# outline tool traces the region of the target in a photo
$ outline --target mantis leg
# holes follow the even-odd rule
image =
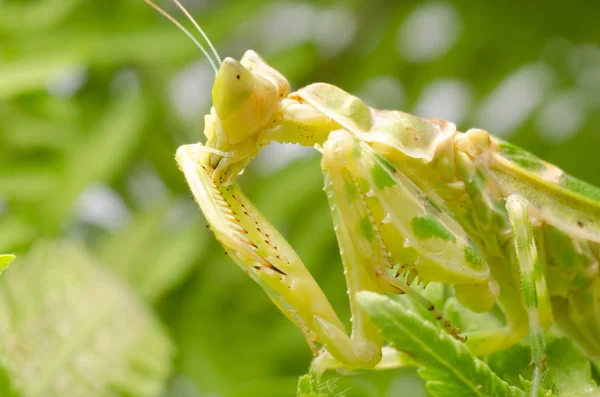
[[[535,366],[531,396],[537,396],[541,381],[541,375],[545,360],[545,342],[540,317],[539,304],[549,305],[549,298],[543,273],[542,265],[538,255],[528,211],[528,203],[524,198],[518,195],[512,195],[507,199],[506,208],[508,213],[522,281],[522,288],[531,337],[532,353],[532,359]]]
[[[200,206],[213,232],[231,258],[261,286],[279,309],[303,332],[315,355],[321,345],[335,358],[350,367],[373,367],[380,361],[382,340],[378,330],[357,307],[354,295],[349,294],[354,317],[352,338],[348,337],[344,327],[323,292],[292,248],[274,227],[253,205],[236,184],[224,185],[213,179],[214,169],[202,160],[205,154],[202,144],[180,146],[177,152],[176,159],[185,176],[194,197]],[[349,290],[354,291],[365,289],[380,291],[367,275],[357,269],[352,274],[348,274]],[[347,239],[353,239],[352,234],[346,234]]]
[[[475,355],[484,355],[509,347],[520,340],[526,333],[528,327],[531,337],[532,361],[535,366],[531,395],[537,397],[541,382],[541,376],[545,361],[545,343],[542,325],[546,326],[550,324],[552,320],[550,298],[543,273],[542,261],[538,254],[534,234],[529,215],[527,201],[519,195],[511,195],[506,201],[506,208],[511,227],[511,231],[514,253],[512,257],[513,267],[517,268],[517,276],[521,281],[521,288],[510,281],[512,269],[498,274],[497,279],[505,295],[501,302],[507,315],[508,323],[504,328],[476,333],[469,336],[469,346]],[[525,307],[525,314],[521,308],[522,303]]]
[[[418,275],[421,281],[436,281],[473,286],[484,293],[487,285],[489,274],[482,261],[457,226],[442,211],[429,201],[423,191],[391,165],[369,145],[344,130],[338,130],[331,133],[322,150],[323,159],[321,164],[335,230],[345,271],[353,320],[352,343],[356,352],[374,354],[373,340],[380,344],[378,332],[355,301],[355,294],[361,290],[369,290],[377,292],[406,293],[415,301],[427,308],[449,333],[459,340],[464,341],[459,335],[460,330],[452,326],[432,304],[409,286]],[[406,281],[399,274],[408,277]]]
[[[322,167],[325,175],[325,190],[328,195],[336,233],[344,266],[352,315],[352,332],[350,337],[322,291],[289,244],[252,204],[236,184],[225,184],[214,178],[215,170],[212,164],[203,160],[207,151],[201,144],[183,146],[178,149],[176,159],[214,234],[234,261],[260,285],[279,309],[303,331],[307,341],[315,353],[322,345],[330,355],[350,367],[374,367],[381,359],[382,335],[359,306],[355,293],[362,290],[378,292],[409,293],[419,302],[431,310],[452,335],[458,336],[458,331],[445,321],[430,303],[397,278],[398,273],[407,276],[410,284],[417,276],[424,281],[434,281],[474,287],[480,299],[493,304],[495,295],[489,285],[489,268],[471,244],[463,230],[448,214],[438,207],[406,176],[392,166],[371,147],[343,130],[332,132],[324,146]]]
[[[506,326],[499,329],[476,332],[469,335],[468,346],[475,355],[484,356],[509,347],[522,339],[530,328],[535,338],[534,352],[537,363],[542,363],[543,351],[540,347],[541,325],[548,326],[552,321],[552,311],[548,291],[543,277],[542,264],[547,258],[537,256],[536,242],[543,243],[543,226],[533,229],[528,214],[526,201],[519,196],[513,196],[506,202],[504,191],[496,184],[489,165],[485,161],[488,154],[484,149],[490,146],[490,137],[484,130],[470,130],[457,139],[455,155],[458,175],[464,182],[469,195],[473,210],[469,215],[476,217],[481,228],[479,232],[481,244],[488,247],[490,268],[501,292],[498,299],[506,318]],[[498,234],[498,230],[511,232],[508,236]],[[544,254],[544,246],[540,244],[540,252]]]

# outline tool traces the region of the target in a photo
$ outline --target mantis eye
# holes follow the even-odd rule
[[[222,120],[226,120],[230,115],[240,108],[251,98],[254,87],[254,79],[252,73],[236,60],[228,57],[224,59],[215,78],[212,93],[213,104],[218,117]]]

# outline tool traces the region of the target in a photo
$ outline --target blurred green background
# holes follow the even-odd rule
[[[140,0],[0,0],[0,252],[18,254],[18,259],[0,281],[0,353],[5,369],[0,381],[11,385],[16,396],[150,396],[159,393],[174,397],[293,396],[298,376],[306,371],[312,356],[299,331],[276,310],[261,289],[226,257],[208,230],[173,159],[177,146],[202,140],[203,115],[209,111],[213,71],[197,48],[178,29]],[[290,80],[293,88],[323,80],[364,98],[370,105],[452,120],[462,130],[477,126],[520,145],[582,179],[600,186],[599,157],[600,139],[600,3],[591,1],[391,1],[329,1],[183,0],[223,56],[240,57],[246,49],[254,49]],[[327,207],[317,153],[311,149],[277,145],[268,148],[249,166],[241,181],[248,195],[291,242],[345,319],[349,318],[341,265]],[[411,368],[339,380],[340,391],[350,387],[349,396],[425,396],[420,382]],[[165,0],[158,2],[183,22],[176,6]]]

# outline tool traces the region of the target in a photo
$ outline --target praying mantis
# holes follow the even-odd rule
[[[360,99],[330,84],[315,83],[291,93],[288,80],[253,51],[247,51],[240,61],[226,57],[222,62],[211,44],[215,60],[182,26],[154,4],[144,0],[175,22],[203,50],[216,72],[212,93],[213,107],[205,117],[204,134],[208,141],[179,147],[175,158],[211,229],[228,254],[267,294],[284,315],[299,327],[314,353],[328,354],[350,368],[371,368],[381,360],[384,339],[355,299],[359,290],[407,295],[431,311],[448,333],[467,345],[476,356],[484,356],[511,346],[530,333],[534,368],[533,396],[537,393],[545,360],[543,330],[555,323],[590,356],[600,356],[600,190],[569,175],[529,153],[476,128],[460,133],[450,121],[417,117],[403,112],[372,109]],[[261,148],[274,141],[315,147],[322,155],[321,168],[344,269],[352,315],[352,330],[349,336],[327,298],[289,244],[241,191],[235,180]],[[462,335],[431,302],[413,288],[415,280],[423,284],[437,282],[452,285],[458,302],[473,312],[487,312],[497,303],[505,314],[506,324],[501,328]],[[173,0],[184,12],[208,41],[201,29],[178,2]]]

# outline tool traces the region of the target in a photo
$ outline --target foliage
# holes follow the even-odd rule
[[[15,258],[15,256],[13,255],[0,255],[0,274],[1,276],[1,272],[6,269]]]
[[[559,395],[567,397],[576,396],[600,396],[600,389],[592,377],[590,362],[574,344],[569,340],[565,338],[553,340],[548,346],[548,373],[544,384],[555,387]]]
[[[432,396],[525,396],[523,392],[503,381],[482,362],[473,356],[464,344],[456,343],[449,335],[442,333],[430,322],[414,314],[396,301],[380,295],[364,291],[359,294],[360,303],[367,311],[372,319],[381,329],[385,337],[394,347],[407,353],[417,361],[419,368],[418,374],[426,380],[428,389]]]
[[[390,346],[408,355],[412,359],[411,364],[416,365],[419,376],[424,379],[430,395],[438,397],[454,396],[513,396],[518,397],[530,395],[530,385],[531,369],[529,363],[531,359],[530,349],[522,345],[516,345],[507,350],[496,353],[489,358],[487,363],[472,355],[465,345],[455,340],[421,310],[403,297],[390,297],[370,292],[364,291],[359,293],[358,299],[373,321],[379,326]],[[548,371],[544,374],[543,388],[540,392],[539,396],[600,396],[600,388],[592,377],[591,363],[568,338],[552,338],[548,344],[547,355]],[[302,377],[299,384],[299,396],[304,396],[300,390],[319,390],[328,386],[328,382],[321,382],[313,373]],[[300,385],[307,385],[302,389]]]
[[[169,373],[173,348],[162,327],[125,286],[106,271],[80,247],[71,243],[39,244],[5,276],[0,287],[0,351],[5,362],[11,363],[6,368],[10,375],[11,384],[24,396],[64,396],[68,395],[97,396],[129,395],[134,396],[152,396],[158,393]],[[10,389],[0,390],[1,396],[10,393]]]
[[[293,396],[299,374],[305,373],[312,357],[297,329],[275,310],[266,296],[226,257],[207,229],[172,158],[178,145],[202,140],[202,118],[210,106],[212,72],[200,53],[186,37],[141,0],[5,0],[0,2],[0,252],[18,255],[0,279],[1,292],[15,285],[31,307],[17,304],[18,313],[33,324],[60,324],[38,314],[24,317],[46,297],[65,290],[74,292],[69,301],[43,301],[44,312],[63,320],[74,302],[91,305],[86,315],[72,318],[79,333],[89,321],[109,321],[114,312],[97,317],[109,302],[125,302],[132,325],[139,320],[151,324],[147,336],[156,341],[113,357],[127,369],[128,379],[109,379],[111,367],[83,373],[99,384],[126,387],[130,396],[155,394],[159,388],[168,397]],[[438,2],[376,0],[283,2],[268,0],[189,0],[184,2],[223,55],[239,58],[246,49],[252,48],[290,79],[294,88],[316,81],[327,81],[366,98],[372,105],[451,119],[463,130],[474,125],[497,132],[585,180],[600,186],[596,157],[600,141],[597,125],[600,120],[597,3],[579,0],[560,6],[466,0]],[[249,196],[298,251],[343,317],[349,318],[343,277],[316,153],[291,163],[288,148],[276,147],[253,162],[241,180]],[[34,353],[46,343],[81,353],[88,339],[58,339],[60,334],[14,334],[20,326],[11,319],[0,323],[0,395],[28,397],[32,386],[18,381],[32,375],[22,361],[49,372],[47,359]],[[351,396],[402,395],[425,396],[425,390],[412,367],[339,377],[335,388]],[[115,324],[114,334],[147,340],[125,324]],[[104,301],[91,293],[105,288],[116,293]],[[505,381],[517,387],[520,373],[507,372]],[[443,47],[427,39],[432,37],[453,38]],[[25,348],[15,351],[5,342],[9,336]],[[164,0],[160,3],[182,19],[175,6]],[[62,390],[64,397],[81,395],[76,389]],[[0,319],[13,314],[1,309]],[[159,354],[149,359],[137,353]],[[47,251],[46,258],[34,256]]]

